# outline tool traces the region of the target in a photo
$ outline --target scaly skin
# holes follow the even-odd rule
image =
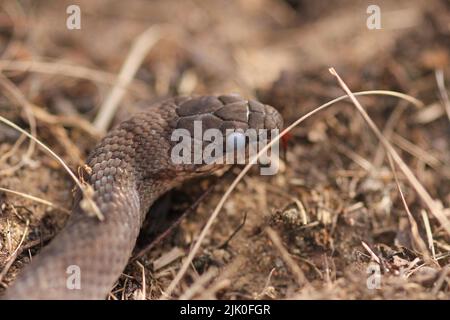
[[[215,127],[223,131],[228,128],[282,129],[282,119],[276,110],[269,106],[253,101],[248,101],[236,96],[205,96],[201,97],[181,97],[170,99],[152,106],[145,112],[137,114],[110,131],[94,149],[88,158],[87,165],[92,169],[87,180],[95,191],[94,200],[104,217],[103,221],[84,212],[80,207],[81,196],[78,192],[72,213],[65,227],[30,263],[6,292],[5,299],[105,299],[127,264],[135,244],[141,226],[147,212],[154,201],[164,193],[192,177],[208,174],[223,166],[183,165],[174,165],[170,158],[170,150],[174,143],[169,139],[174,128],[184,128],[192,132],[194,120],[202,120],[204,129]],[[67,273],[68,266],[78,266],[80,271],[80,289],[68,289],[67,282],[71,272]]]

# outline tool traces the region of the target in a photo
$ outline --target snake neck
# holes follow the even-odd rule
[[[155,126],[156,119],[145,112],[123,122],[109,133],[97,146],[87,160],[89,171],[86,181],[90,183],[95,191],[94,200],[102,213],[107,220],[111,212],[116,212],[122,209],[124,215],[131,215],[130,219],[136,219],[142,223],[148,210],[155,200],[179,182],[165,170],[168,166],[170,143],[166,126],[162,122],[160,126]],[[131,210],[125,204],[131,204]]]

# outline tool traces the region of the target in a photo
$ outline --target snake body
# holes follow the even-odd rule
[[[93,199],[104,216],[103,222],[83,211],[81,204],[81,192],[78,191],[71,214],[65,226],[47,246],[27,265],[14,283],[8,288],[5,298],[10,299],[105,299],[124,269],[131,255],[142,224],[150,207],[159,196],[189,179],[201,175],[207,175],[222,165],[188,164],[173,164],[170,151],[174,144],[171,140],[171,134],[174,129],[185,129],[192,133],[195,121],[201,121],[203,129],[216,128],[223,132],[227,129],[274,129],[282,127],[282,118],[274,108],[255,101],[250,101],[234,95],[218,96],[178,97],[163,101],[149,107],[145,112],[139,113],[121,123],[107,134],[92,151],[87,160],[87,165],[90,171],[86,181],[91,184],[95,192]],[[73,279],[73,275],[79,276],[78,281]]]

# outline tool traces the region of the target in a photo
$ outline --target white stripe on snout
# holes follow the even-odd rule
[[[250,113],[248,101],[247,100],[246,111],[247,109],[246,113],[247,123],[249,122],[249,115]]]

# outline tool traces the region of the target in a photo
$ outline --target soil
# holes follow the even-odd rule
[[[165,1],[86,1],[76,1],[81,10],[81,30],[66,29],[67,7],[74,1],[3,1],[0,10],[0,114],[28,131],[35,129],[37,137],[63,159],[75,174],[100,137],[90,130],[100,107],[110,92],[134,42],[150,25],[159,26],[161,38],[148,52],[126,92],[111,126],[153,102],[176,95],[238,93],[274,106],[281,112],[287,125],[319,106],[345,93],[328,69],[333,66],[351,91],[382,90],[398,91],[419,99],[424,104],[415,105],[393,96],[358,96],[362,106],[433,200],[437,209],[446,219],[450,219],[450,115],[450,104],[437,80],[442,73],[448,91],[450,80],[450,3],[444,0],[422,1],[379,1],[381,29],[370,30],[367,25],[369,1],[277,1],[273,0]],[[347,100],[335,104],[295,127],[283,141],[284,150],[279,172],[273,176],[260,176],[256,167],[251,170],[226,202],[186,275],[172,297],[219,299],[450,299],[450,233],[429,208],[398,165],[394,174],[383,145],[351,102]],[[64,225],[72,205],[73,181],[57,161],[14,130],[0,122],[0,186],[49,201],[53,206],[45,205],[34,200],[0,191],[0,296],[30,260]],[[186,210],[212,185],[212,190],[175,230],[136,260],[130,262],[110,294],[108,299],[159,299],[170,284],[219,200],[242,168],[237,166],[228,174],[189,182],[173,191],[164,206],[169,218],[178,216]],[[146,223],[138,242],[136,253],[146,247],[163,228],[150,232]],[[33,67],[16,62],[41,61]]]

